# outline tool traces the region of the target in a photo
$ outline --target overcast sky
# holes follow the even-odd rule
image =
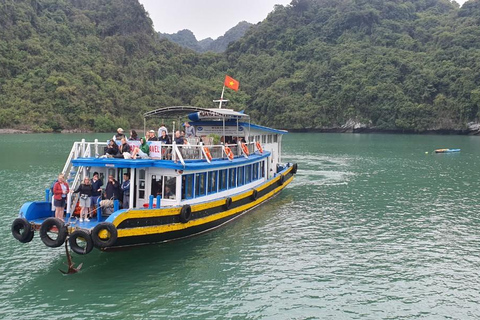
[[[191,30],[199,41],[209,37],[215,39],[222,35],[243,20],[252,23],[256,23],[266,18],[268,14],[273,10],[275,4],[280,4],[285,5],[290,4],[291,0],[182,0],[139,0],[153,21],[155,30],[164,33],[175,33],[180,30],[187,29]]]
[[[209,37],[215,39],[222,35],[243,20],[252,23],[256,23],[266,18],[268,14],[273,10],[275,4],[285,5],[290,4],[291,0],[186,0],[138,0],[144,6],[153,22],[156,31],[169,34],[178,32],[179,30],[188,29],[192,31],[198,40],[202,40]],[[467,0],[457,0],[458,4],[463,4]]]

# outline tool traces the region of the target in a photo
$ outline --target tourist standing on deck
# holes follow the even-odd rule
[[[79,193],[79,205],[81,208],[79,221],[81,222],[85,221],[88,222],[90,221],[88,217],[88,212],[91,205],[92,187],[92,185],[89,178],[85,177],[82,184],[81,184],[77,187],[73,193]]]
[[[108,182],[105,189],[106,197],[106,199],[111,200],[120,200],[120,188],[119,184],[114,178],[112,175],[109,175],[108,180]]]
[[[123,194],[123,206],[121,206],[125,209],[129,207],[129,203],[130,187],[130,177],[128,173],[124,173],[123,177],[124,181],[122,182],[121,187],[120,187]]]
[[[170,143],[170,138],[166,133],[165,131],[162,131],[161,135],[158,137],[158,141],[160,141],[165,144],[170,144],[171,142]]]
[[[158,137],[161,137],[162,136],[162,132],[165,132],[165,135],[168,136],[168,130],[165,125],[166,124],[161,124],[160,128],[158,130]]]
[[[195,128],[188,123],[190,122],[186,122],[184,123],[185,129],[185,137],[188,138],[195,138],[196,136]]]
[[[53,189],[54,199],[55,213],[55,217],[64,220],[64,211],[67,195],[69,192],[69,186],[67,182],[66,182],[63,174],[60,174],[57,181],[54,185]]]
[[[92,210],[96,209],[98,199],[101,195],[101,187],[103,186],[103,182],[100,178],[99,180],[99,176],[98,172],[94,172],[92,180],[92,196],[91,198],[92,204],[91,206]]]

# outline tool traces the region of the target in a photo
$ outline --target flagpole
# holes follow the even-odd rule
[[[225,86],[224,84],[222,91],[219,105],[219,109],[223,108],[222,107],[223,98],[224,94]]]

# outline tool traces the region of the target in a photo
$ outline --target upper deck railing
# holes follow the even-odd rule
[[[199,160],[203,159],[210,162],[209,154],[212,159],[228,159],[228,149],[230,149],[234,157],[245,156],[252,154],[257,150],[256,142],[232,144],[204,144],[201,142],[196,143],[195,139],[187,139],[188,143],[181,145],[175,143],[169,144],[165,144],[159,141],[154,141],[148,142],[150,150],[150,159],[157,160],[170,160],[183,162],[186,160]],[[105,156],[104,150],[108,142],[100,142],[96,140],[93,142],[87,142],[83,140],[79,142],[75,142],[71,150],[64,168],[63,173],[67,176],[72,167],[71,161],[78,158],[87,157],[100,157]],[[132,151],[139,146],[139,141],[128,141]],[[122,157],[120,154],[118,157]]]

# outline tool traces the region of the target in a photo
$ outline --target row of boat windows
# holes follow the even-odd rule
[[[196,198],[238,187],[265,177],[265,162],[263,161],[258,163],[232,168],[215,171],[204,172],[192,174],[187,174],[182,176],[182,199],[189,199]]]
[[[255,137],[255,141],[261,141],[262,144],[269,143],[277,143],[278,141],[278,135],[276,134],[271,134],[269,135],[256,135]]]

